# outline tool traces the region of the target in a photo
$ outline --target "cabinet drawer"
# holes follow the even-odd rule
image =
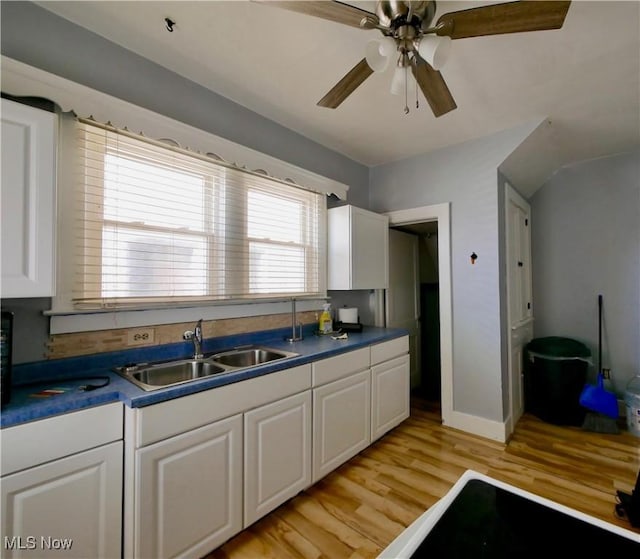
[[[398,338],[370,346],[371,356],[371,364],[372,366],[401,355],[405,354],[409,352],[409,339],[407,335],[402,337]]]
[[[2,464],[2,476],[14,472],[118,440],[123,439],[123,407],[121,403],[113,403],[3,429],[1,434]]]
[[[360,371],[369,367],[369,348],[364,348],[342,354],[319,361],[312,364],[312,383],[314,387],[322,385],[345,377],[353,373]]]
[[[188,396],[177,398],[173,400],[134,410],[134,414],[127,414],[127,429],[133,428],[137,448],[141,447],[213,422],[309,389],[311,385],[311,365],[308,364],[223,386]],[[132,416],[133,425],[128,423]]]

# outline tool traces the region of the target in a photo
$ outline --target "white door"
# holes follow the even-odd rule
[[[532,338],[533,311],[532,307],[530,229],[531,224],[530,205],[507,183],[506,188],[506,212],[507,288],[509,335],[509,406],[510,416],[508,423],[510,433],[524,411],[523,355],[525,346]]]
[[[122,442],[115,442],[110,444],[2,477],[2,558],[34,558],[41,559],[53,557],[78,558],[110,558],[119,557],[121,552],[122,484]]]
[[[421,361],[420,356],[420,310],[419,293],[418,236],[391,229],[389,229],[389,286],[386,292],[386,323],[388,327],[406,328],[409,334],[410,370],[410,384],[412,389],[420,384]]]
[[[244,418],[244,524],[245,528],[311,484],[311,391],[306,391],[247,412]]]
[[[214,549],[242,529],[242,414],[229,418],[146,447],[136,452],[136,549],[135,556],[140,558],[199,557]]]

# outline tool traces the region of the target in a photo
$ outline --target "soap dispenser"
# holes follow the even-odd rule
[[[333,330],[333,326],[331,314],[330,310],[332,306],[328,303],[325,303],[319,319],[319,334],[331,334]]]

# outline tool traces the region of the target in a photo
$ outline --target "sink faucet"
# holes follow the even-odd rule
[[[291,316],[292,322],[292,331],[290,337],[285,337],[285,340],[291,342],[299,341],[303,339],[302,332],[302,325],[298,324],[299,328],[299,332],[297,335],[296,332],[297,317],[296,312],[296,302],[295,298],[291,298],[292,306]]]
[[[193,331],[189,330],[184,332],[183,339],[188,340],[192,340],[194,347],[194,359],[200,359],[203,357],[202,350],[202,318],[196,324]]]

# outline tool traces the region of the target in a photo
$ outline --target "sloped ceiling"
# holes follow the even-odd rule
[[[362,57],[368,40],[381,37],[377,30],[366,31],[250,1],[150,1],[132,2],[37,2],[40,6],[94,32],[364,165],[375,166],[480,137],[530,121],[544,122],[544,133],[539,133],[510,165],[514,173],[527,160],[537,176],[523,173],[522,180],[538,180],[564,164],[640,147],[640,2],[573,1],[562,29],[454,41],[451,57],[442,71],[459,108],[436,119],[421,96],[416,110],[414,93],[409,95],[410,114],[404,115],[405,98],[389,94],[392,70],[373,75],[336,110],[317,107],[316,102]],[[438,1],[436,15],[492,2]],[[375,2],[349,2],[368,11],[374,11]],[[177,22],[173,34],[165,30],[165,16]]]

